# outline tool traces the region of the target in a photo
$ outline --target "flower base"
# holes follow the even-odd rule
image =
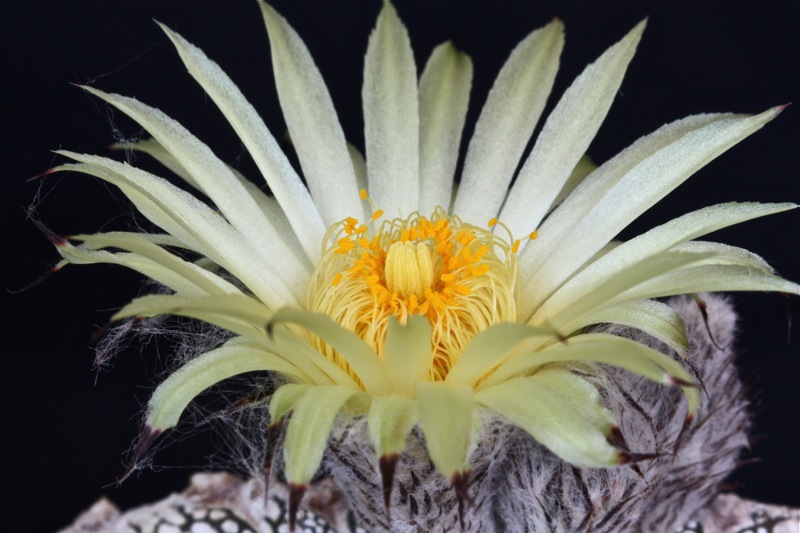
[[[733,360],[736,315],[724,297],[703,294],[702,305],[689,298],[675,298],[668,302],[685,319],[690,346],[686,361],[704,388],[704,400],[696,417],[687,423],[685,402],[679,387],[668,388],[610,367],[591,378],[620,423],[616,444],[626,449],[630,460],[626,465],[608,469],[580,469],[562,461],[522,431],[498,418],[486,419],[468,477],[456,488],[436,471],[427,454],[421,432],[412,430],[406,451],[396,461],[390,497],[390,513],[386,513],[381,469],[366,433],[364,419],[338,419],[320,471],[321,479],[303,497],[297,522],[298,531],[458,531],[462,526],[465,531],[649,532],[733,531],[770,525],[772,533],[795,531],[800,521],[798,510],[763,505],[719,493],[720,484],[734,468],[748,442],[748,403]],[[271,479],[269,497],[265,497],[262,480],[245,481],[227,474],[197,474],[186,492],[123,514],[103,499],[62,533],[114,530],[124,524],[149,533],[171,525],[186,527],[192,520],[228,528],[223,531],[288,531],[288,488],[276,479]],[[612,331],[663,348],[632,331]],[[280,473],[280,460],[272,468]]]
[[[485,422],[467,480],[462,517],[465,531],[587,531],[600,532],[677,530],[709,505],[717,493],[720,482],[734,470],[741,453],[748,445],[748,403],[734,363],[733,347],[736,316],[724,297],[703,295],[707,321],[698,303],[689,298],[674,298],[669,303],[685,320],[689,342],[687,362],[705,390],[703,403],[694,420],[688,421],[685,401],[679,387],[669,388],[611,366],[586,377],[600,389],[605,402],[620,424],[614,439],[630,458],[626,465],[607,469],[580,469],[563,461],[518,428],[497,418]],[[381,479],[363,420],[339,423],[323,464],[362,526],[371,531],[459,531],[459,500],[455,487],[436,471],[428,458],[419,432],[414,432],[397,464],[389,516],[384,509]],[[626,336],[666,352],[664,347],[633,330],[621,330],[617,327],[596,329]]]

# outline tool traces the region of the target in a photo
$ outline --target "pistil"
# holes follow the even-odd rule
[[[396,242],[390,246],[387,255],[384,273],[388,290],[395,292],[407,297],[414,295],[419,299],[424,295],[425,289],[430,289],[434,281],[434,265],[430,250],[426,244],[422,242],[415,243],[408,242]]]

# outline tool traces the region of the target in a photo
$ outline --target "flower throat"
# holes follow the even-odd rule
[[[438,207],[429,218],[415,213],[404,219],[399,218],[378,222],[384,212],[376,210],[367,224],[361,224],[356,218],[349,218],[332,226],[326,235],[327,246],[312,278],[309,293],[309,309],[329,316],[342,326],[354,332],[382,357],[389,317],[396,316],[404,325],[411,314],[426,315],[432,328],[431,345],[432,355],[431,379],[442,380],[471,339],[479,332],[496,323],[515,321],[516,315],[517,240],[501,238],[491,231],[463,223],[457,216],[449,216]],[[332,348],[318,338],[311,338],[314,346],[344,369],[350,371],[344,359]],[[498,224],[493,218],[489,226]]]

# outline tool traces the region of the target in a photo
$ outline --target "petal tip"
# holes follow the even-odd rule
[[[637,463],[646,460],[657,459],[661,457],[661,454],[657,453],[636,453],[620,451],[618,454],[619,464],[621,465],[633,463]]]
[[[289,486],[288,519],[290,532],[295,532],[296,520],[300,503],[304,495],[308,489],[308,484],[300,484],[290,483]]]
[[[263,0],[259,0],[259,6],[262,12],[263,17],[267,26],[268,31],[274,30],[274,27],[270,27],[275,24],[276,20],[280,16],[274,8],[269,4]]]
[[[689,381],[676,376],[669,374],[665,374],[665,382],[670,385],[679,385],[683,387],[689,387],[699,389],[700,385],[693,381]]]
[[[631,40],[633,47],[637,45],[647,26],[648,22],[648,17],[646,17],[638,22],[628,33],[625,38],[625,40]]]
[[[555,16],[552,21],[548,24],[548,26],[552,26],[553,28],[558,30],[559,32],[563,33],[565,28],[565,24],[563,20],[560,16]]]
[[[460,472],[456,472],[451,478],[451,482],[455,490],[458,504],[458,516],[460,529],[461,533],[465,531],[465,524],[464,520],[465,508],[465,504],[471,507],[474,503],[474,500],[470,497],[468,492],[469,488],[469,470],[465,470]]]
[[[159,27],[170,39],[174,41],[177,36],[177,34],[170,28],[165,24],[155,19],[154,20],[154,21]]]
[[[137,467],[142,461],[156,439],[160,436],[163,431],[146,423],[141,430],[138,438],[134,446],[131,458],[122,476],[113,483],[118,486],[129,477],[135,471]]]
[[[380,457],[379,460],[379,468],[381,477],[384,505],[387,518],[390,518],[390,512],[391,494],[396,467],[400,454],[388,454]]]

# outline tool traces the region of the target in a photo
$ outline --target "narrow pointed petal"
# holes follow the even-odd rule
[[[704,292],[737,291],[760,291],[779,292],[800,295],[800,285],[763,271],[763,269],[739,265],[705,265],[693,267],[683,268],[657,276],[634,287],[614,298],[614,302],[621,302],[629,299],[652,298],[682,294],[690,294]]]
[[[566,91],[548,118],[530,154],[510,191],[499,217],[509,228],[514,235],[527,235],[538,227],[580,159],[585,153],[603,121],[621,85],[623,77],[646,25],[643,20],[620,41],[609,49],[594,63],[588,66]]]
[[[59,165],[53,171],[64,172],[78,172],[96,177],[118,187],[145,218],[183,243],[184,247],[214,260],[220,256],[215,249],[222,246],[223,240],[220,236],[234,236],[235,232],[226,221],[198,199],[161,178],[131,166],[96,156],[65,151],[57,151],[56,153],[80,162]],[[244,239],[233,237],[234,246]],[[207,231],[195,231],[196,228]]]
[[[648,157],[631,169],[611,187],[585,216],[574,224],[563,237],[563,242],[569,242],[569,246],[556,246],[535,274],[536,280],[547,280],[547,283],[533,283],[530,270],[526,268],[527,256],[536,254],[535,246],[526,247],[520,258],[520,269],[523,286],[520,317],[530,313],[550,294],[586,262],[594,254],[633,220],[665,196],[706,164],[735,144],[756,131],[776,116],[783,108],[777,107],[755,116],[727,118],[715,121],[683,135],[677,140]],[[630,191],[636,191],[636,195],[631,196]]]
[[[144,153],[152,157],[157,161],[194,188],[206,194],[201,183],[197,182],[194,178],[180,163],[175,157],[154,138],[149,138],[133,142],[119,143],[111,146],[112,149],[117,149]],[[248,184],[253,185],[253,190],[258,191],[261,196],[267,196],[260,189],[250,182],[235,168],[226,164],[227,167],[242,185]]]
[[[275,229],[277,234],[285,244],[293,250],[295,255],[306,263],[308,272],[313,270],[307,255],[283,210],[275,198],[267,195],[257,185],[246,178],[234,168],[228,167],[253,199],[266,218],[270,220]],[[196,189],[205,193],[200,184],[196,182],[189,172],[162,146],[154,139],[146,139],[133,143],[129,143],[113,146],[121,149],[132,150],[148,154]]]
[[[762,204],[750,202],[720,204],[691,212],[652,229],[620,245],[590,264],[566,283],[550,298],[541,307],[537,314],[541,316],[551,316],[564,308],[579,304],[599,285],[604,285],[620,275],[623,270],[650,257],[708,233],[752,219],[796,208],[795,204],[788,203],[778,204]],[[703,253],[712,250],[695,248],[681,250]]]
[[[379,457],[398,455],[405,450],[407,437],[418,418],[415,402],[411,397],[397,394],[393,395],[373,397],[368,414],[368,425],[370,438],[374,444],[376,452]]]
[[[107,248],[105,236],[115,235],[126,236],[151,243],[159,247],[170,248],[175,248],[194,252],[196,251],[172,235],[165,233],[145,233],[123,232],[109,232],[106,233],[69,235],[69,240],[75,240],[84,241],[81,247],[92,250]],[[120,249],[127,249],[124,245]],[[142,255],[150,256],[148,254],[142,253]]]
[[[472,224],[481,225],[497,215],[522,154],[541,115],[553,85],[564,43],[563,24],[557,18],[546,26],[531,33],[514,49],[498,75],[480,115],[468,149],[454,210],[462,219]]]
[[[241,293],[234,285],[213,273],[181,258],[154,243],[146,234],[123,232],[109,232],[87,235],[78,235],[70,237],[71,239],[84,242],[95,250],[112,247],[117,248],[140,255],[155,262],[196,286],[202,291],[202,295],[236,294]]]
[[[208,295],[210,290],[215,294],[225,294],[223,287],[227,286],[231,293],[240,292],[236,288],[217,276],[162,249],[170,258],[162,257],[160,261],[135,253],[113,253],[103,250],[93,250],[81,246],[77,247],[67,243],[57,247],[59,254],[71,264],[92,264],[103,263],[120,265],[138,272],[183,296],[192,296],[199,297]]]
[[[216,104],[242,140],[284,211],[311,262],[316,263],[320,255],[319,244],[327,230],[308,191],[256,111],[226,74],[199,49],[165,26],[160,25],[172,41],[190,73]],[[175,153],[170,146],[164,145],[169,151]]]
[[[319,384],[336,384],[357,387],[356,383],[347,373],[304,340],[281,328],[274,328],[268,336],[264,329],[274,315],[260,303],[250,297],[242,295],[211,296],[200,298],[185,298],[174,295],[149,295],[135,299],[114,315],[112,320],[130,317],[170,314],[195,318],[231,331],[268,350],[292,362],[302,369],[310,378],[311,382]]]
[[[597,389],[585,380],[565,370],[555,368],[544,369],[529,377],[517,378],[476,393],[476,402],[499,413],[524,430],[565,461],[582,468],[598,468],[622,463],[622,458],[618,450],[608,443],[614,424],[613,416],[605,406]]]
[[[430,457],[437,470],[446,477],[450,478],[459,473],[469,470],[471,454],[474,448],[478,430],[475,417],[474,393],[470,386],[440,382],[417,383],[417,402],[422,429]]]
[[[276,390],[271,397],[269,406],[270,418],[273,424],[280,422],[284,417],[294,406],[298,399],[302,397],[313,386],[303,383],[290,383],[283,385]]]
[[[680,356],[685,356],[688,343],[684,321],[676,311],[667,305],[653,300],[637,300],[609,307],[603,307],[595,312],[585,316],[571,327],[578,329],[594,324],[609,323],[635,328],[663,342]]]
[[[736,265],[748,267],[761,271],[768,274],[775,274],[774,270],[764,259],[750,251],[739,247],[736,247],[721,243],[702,241],[691,241],[675,246],[670,250],[680,252],[702,253],[711,255],[708,259],[699,263],[698,266],[702,264],[715,265]]]
[[[284,443],[285,473],[288,483],[308,484],[319,467],[335,417],[343,406],[350,398],[359,393],[358,389],[339,386],[330,386],[326,387],[311,387],[294,403]]]
[[[470,57],[454,48],[453,43],[447,42],[434,49],[424,69],[419,81],[420,155],[420,189],[419,212],[432,213],[435,207],[440,206],[447,210],[451,201],[451,196],[460,143],[468,105],[472,78],[472,63]]]
[[[158,110],[145,105],[132,98],[104,93],[89,87],[83,88],[121,110],[145,128],[188,171],[234,228],[250,243],[254,255],[266,263],[281,262],[282,266],[276,273],[290,288],[297,299],[303,298],[307,271],[303,263],[290,248],[286,247],[272,224],[263,214],[254,200],[225,164],[214,155],[209,148],[179,124]],[[321,239],[316,242],[317,248]]]
[[[244,324],[250,324],[264,334],[264,326],[275,314],[260,302],[251,296],[240,293],[213,295],[201,297],[182,297],[177,295],[153,294],[140,297],[133,300],[112,316],[112,320],[135,316],[153,316],[166,313],[177,314],[184,316],[191,316],[187,313],[204,310],[214,313],[218,313],[240,321]]]
[[[249,372],[260,371],[276,371],[290,380],[305,381],[309,378],[293,364],[279,357],[249,345],[242,345],[237,342],[230,342],[223,346],[204,353],[191,360],[169,376],[154,392],[149,401],[146,421],[147,425],[160,431],[174,427],[188,404],[198,395],[209,387],[231,377]]]
[[[379,209],[383,209],[390,217],[407,216],[418,208],[419,198],[419,123],[416,67],[407,32],[390,2],[385,2],[369,41],[365,62],[362,96],[364,111],[366,154],[369,184],[369,194]]]
[[[111,149],[117,149],[145,153],[153,158],[198,191],[202,191],[201,186],[191,175],[175,158],[169,151],[167,151],[156,139],[150,138],[131,142],[112,145]]]
[[[716,121],[730,118],[734,115],[694,115],[665,125],[650,134],[639,139],[630,146],[589,174],[575,189],[546,219],[539,230],[536,242],[522,250],[519,263],[521,280],[524,285],[529,283],[537,273],[539,269],[556,250],[562,247],[566,237],[574,226],[578,224],[631,169],[660,150],[677,141],[686,134]]]
[[[549,314],[545,314],[544,306],[533,315],[529,323],[536,324],[544,321],[569,333],[573,331],[576,324],[589,314],[610,306],[614,303],[620,303],[617,296],[655,277],[692,265],[699,264],[713,256],[707,253],[677,252],[662,252],[622,269],[614,276],[601,285],[593,284],[594,289],[585,293],[584,297],[578,300],[571,300],[570,304],[551,310]],[[634,300],[629,297],[626,301]]]
[[[241,294],[229,294],[216,296],[194,297],[185,297],[174,295],[153,294],[134,299],[112,316],[112,321],[133,317],[149,317],[167,314],[196,318],[219,326],[258,342],[265,340],[263,325],[269,321],[273,314],[270,310],[252,297]]]
[[[259,2],[269,35],[274,75],[282,110],[307,183],[325,225],[329,226],[348,217],[361,216],[362,208],[353,167],[348,152],[344,135],[328,91],[321,75],[304,43],[282,16],[266,3]]]
[[[145,217],[186,244],[190,248],[204,255],[236,276],[268,306],[275,308],[287,305],[299,305],[298,301],[274,270],[275,264],[261,262],[249,243],[217,213],[196,198],[166,181],[141,170],[106,158],[63,151],[56,152],[82,163],[61,165],[57,170],[72,170],[95,176],[119,187]],[[299,279],[305,283],[305,277]]]
[[[433,352],[431,348],[431,328],[426,316],[409,316],[406,326],[401,325],[397,319],[392,316],[388,323],[383,356],[387,371],[393,382],[397,392],[409,397],[413,395],[415,383],[419,381],[430,381],[430,367],[433,357]]]
[[[492,326],[475,336],[455,363],[445,379],[447,383],[461,384],[473,387],[481,378],[504,360],[513,349],[523,341],[532,337],[538,337],[542,340],[556,338],[557,334],[554,329],[511,323],[503,323]]]
[[[293,332],[283,327],[273,328],[269,346],[277,353],[301,366],[314,380],[314,384],[331,384],[347,386],[358,389],[358,385],[352,377],[339,366],[323,354],[304,339],[299,337]]]
[[[341,357],[347,362],[364,385],[367,392],[374,395],[388,394],[392,391],[393,386],[386,367],[368,345],[352,331],[346,330],[331,319],[327,315],[292,309],[282,309],[275,313],[267,323],[268,332],[277,324],[284,322],[297,324],[308,330],[322,339],[338,352]]]
[[[633,340],[604,333],[590,333],[569,338],[568,342],[551,345],[542,350],[520,354],[506,361],[479,386],[478,390],[485,390],[518,376],[530,375],[551,363],[589,362],[609,364],[632,372],[662,384],[681,384],[686,397],[690,413],[694,413],[699,405],[700,399],[695,380],[678,361],[662,353]]]

